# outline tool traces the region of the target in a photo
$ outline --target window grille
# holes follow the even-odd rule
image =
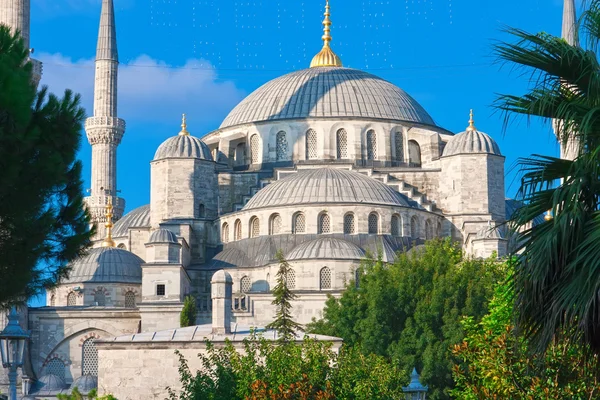
[[[377,214],[373,213],[369,215],[368,220],[368,230],[369,234],[378,234],[379,232],[379,222]]]
[[[401,227],[400,221],[400,217],[397,215],[393,215],[392,218],[391,223],[391,227],[392,235],[398,237],[402,236],[401,235],[401,231],[400,227]]]
[[[285,281],[288,288],[289,289],[295,289],[296,285],[295,276],[295,272],[294,270],[290,270],[286,275],[285,277]]]
[[[200,204],[199,207],[199,218],[204,218],[206,217],[206,213],[205,206],[204,204]]]
[[[395,157],[396,161],[401,162],[405,161],[404,160],[404,149],[403,136],[402,132],[398,131],[396,131],[394,135],[395,147]]]
[[[253,238],[260,236],[260,226],[259,219],[255,217],[251,220],[250,226],[251,236]]]
[[[312,129],[311,129],[307,131],[306,136],[306,159],[316,159],[318,158],[317,151],[317,132]]]
[[[281,215],[277,214],[271,217],[271,225],[270,229],[271,235],[276,235],[281,233],[282,223]]]
[[[425,229],[426,235],[426,239],[429,240],[433,238],[433,228],[432,224],[430,220],[427,220],[426,222]]]
[[[56,298],[54,294],[52,294],[50,300],[50,306],[54,307],[56,302]]]
[[[76,306],[76,295],[74,292],[70,292],[67,297],[67,306]]]
[[[321,269],[320,274],[320,289],[322,290],[327,289],[331,289],[332,285],[332,277],[331,270],[327,267],[325,267]]]
[[[251,281],[249,277],[247,276],[245,276],[241,279],[240,284],[240,291],[243,293],[247,293],[250,291],[251,287]]]
[[[95,293],[94,298],[94,302],[95,302],[97,306],[105,306],[106,304],[106,300],[104,292],[100,291],[100,292]]]
[[[367,133],[367,159],[369,160],[373,160],[377,159],[377,143],[376,134],[373,130],[369,130]]]
[[[337,159],[347,159],[348,157],[347,142],[347,133],[345,129],[340,129],[337,133],[336,139],[337,149]]]
[[[305,218],[304,214],[296,214],[294,218],[294,233],[296,234],[300,233],[304,233],[306,227]]]
[[[355,218],[354,214],[346,214],[344,217],[344,233],[347,234],[354,234],[355,232]]]
[[[46,366],[45,373],[47,375],[53,375],[58,377],[64,380],[65,378],[65,365],[60,359],[54,358],[52,360],[48,362]]]
[[[222,242],[224,243],[228,243],[229,239],[229,227],[227,223],[224,223],[222,227]]]
[[[235,164],[239,166],[244,165],[245,163],[245,143],[240,143],[236,146],[235,153]]]
[[[237,241],[241,240],[242,238],[242,227],[241,222],[239,219],[235,221],[234,230],[234,240]]]
[[[421,152],[419,144],[415,141],[411,139],[408,143],[409,157],[409,165],[415,167],[420,167],[421,165]]]
[[[94,342],[94,337],[86,340],[83,344],[82,349],[82,375],[87,375],[98,376],[98,352]]]
[[[260,140],[259,138],[256,134],[251,137],[250,141],[251,147],[251,154],[252,164],[256,164],[260,162],[259,158],[260,154]]]
[[[276,140],[276,160],[279,161],[287,159],[288,145],[286,134],[286,132],[282,131],[281,131],[277,133]]]
[[[331,227],[330,218],[328,214],[321,214],[319,218],[319,229],[318,233],[321,234],[327,234],[331,232]]]
[[[165,296],[166,292],[166,286],[163,284],[158,284],[156,287],[156,294],[159,296]]]
[[[128,308],[135,308],[136,306],[136,302],[135,293],[131,291],[127,291],[125,295],[125,307]]]
[[[411,222],[411,238],[416,239],[418,238],[418,222],[416,217],[412,217]]]

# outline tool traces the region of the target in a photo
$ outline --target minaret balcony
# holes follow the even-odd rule
[[[35,85],[37,87],[42,77],[43,71],[43,64],[39,60],[31,59],[30,57],[29,61],[31,62],[32,66],[32,78]]]
[[[85,128],[88,139],[91,145],[100,143],[117,145],[120,144],[122,138],[126,127],[125,121],[119,118],[106,116],[95,116],[88,118],[85,122]]]

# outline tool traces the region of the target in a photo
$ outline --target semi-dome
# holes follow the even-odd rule
[[[38,379],[34,386],[37,391],[60,391],[67,388],[67,386],[64,379],[53,374],[47,374]]]
[[[430,125],[435,125],[434,120],[417,101],[401,89],[389,82],[372,74],[359,70],[336,67],[321,67],[302,70],[290,73],[266,83],[247,97],[232,110],[221,125],[221,129],[247,123],[293,119],[316,118],[346,118],[379,119],[401,121]]]
[[[211,283],[233,283],[233,279],[231,275],[227,272],[224,270],[220,270],[216,272],[215,272],[212,277],[211,279]]]
[[[350,203],[387,205],[409,207],[414,205],[406,197],[380,181],[368,177],[357,172],[342,169],[328,168],[318,168],[320,169],[301,170],[269,185],[259,191],[256,195],[252,197],[243,209],[249,210],[267,207],[273,207],[315,203]]]
[[[365,256],[365,252],[361,248],[354,244],[344,240],[332,238],[319,238],[305,242],[296,247],[286,255],[286,260],[289,261],[315,259],[330,259],[353,260],[360,260]]]
[[[141,264],[145,262],[136,255],[128,251],[122,249],[111,247],[92,248],[88,253],[72,263],[69,278],[62,283],[120,283],[141,284],[142,276]]]
[[[212,156],[209,147],[200,139],[191,135],[187,130],[186,118],[184,114],[182,125],[181,124],[182,129],[178,135],[170,138],[163,142],[158,148],[153,159],[157,160],[169,158],[194,158],[212,161]]]
[[[79,377],[71,384],[69,389],[72,391],[76,387],[81,394],[86,395],[93,390],[98,389],[98,381],[97,377],[87,374]]]
[[[177,236],[172,232],[166,229],[159,229],[151,233],[149,240],[149,243],[178,243]]]
[[[127,236],[129,228],[146,228],[150,227],[150,205],[144,205],[133,210],[128,213],[115,223],[112,234],[116,238],[120,237]]]
[[[474,124],[472,111],[469,123],[469,127],[463,132],[450,138],[443,152],[443,157],[446,157],[461,154],[467,154],[480,153],[486,154],[501,155],[501,154],[498,144],[488,135],[482,132],[478,131]]]

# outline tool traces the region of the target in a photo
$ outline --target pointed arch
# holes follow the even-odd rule
[[[372,129],[367,132],[366,136],[367,148],[367,160],[376,160],[377,158],[377,136],[374,130],[373,131]]]
[[[309,129],[306,133],[306,160],[318,159],[317,142],[317,134],[315,130]]]
[[[413,167],[421,167],[422,163],[421,156],[421,149],[419,144],[414,140],[410,140],[408,143],[409,157],[409,165]]]
[[[260,162],[260,138],[258,134],[255,134],[251,136],[250,140],[251,156],[251,160],[252,164],[259,164]]]
[[[288,146],[287,135],[285,131],[281,131],[277,133],[276,138],[276,161],[278,161],[287,160],[288,156]]]
[[[343,128],[336,131],[336,151],[337,159],[348,159],[348,138],[347,131]]]

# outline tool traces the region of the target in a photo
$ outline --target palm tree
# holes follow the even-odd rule
[[[565,40],[545,33],[533,34],[517,29],[506,30],[517,39],[514,43],[500,43],[493,48],[501,61],[521,69],[531,77],[529,91],[521,96],[501,95],[495,105],[504,112],[505,126],[517,115],[524,115],[529,119],[537,117],[554,126],[558,139],[562,145],[577,142],[575,158],[570,160],[540,155],[519,159],[521,183],[518,195],[525,205],[512,218],[512,226],[523,233],[517,250],[522,252],[512,280],[516,301],[517,326],[538,350],[544,350],[557,337],[574,340],[582,340],[589,345],[595,355],[600,355],[600,213],[599,208],[600,186],[600,68],[597,53],[600,36],[600,0],[590,0],[578,24],[578,35],[585,46],[571,45]],[[551,209],[545,222],[532,227],[529,221]]]

